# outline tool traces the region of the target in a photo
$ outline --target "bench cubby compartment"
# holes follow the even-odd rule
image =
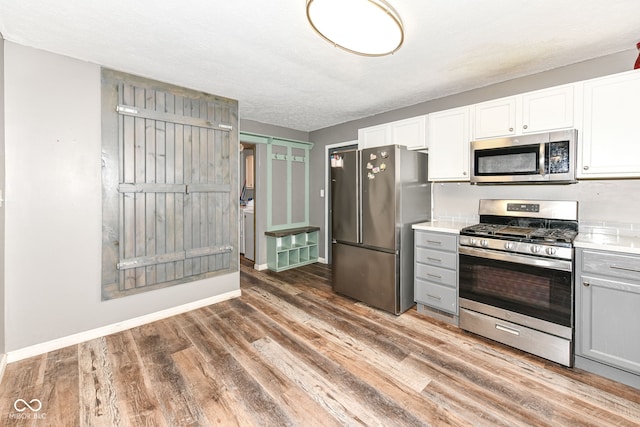
[[[267,264],[268,268],[274,271],[281,271],[316,262],[318,261],[318,255],[319,227],[302,227],[297,228],[265,232],[267,239]]]

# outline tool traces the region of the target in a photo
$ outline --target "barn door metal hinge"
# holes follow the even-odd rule
[[[216,127],[219,129],[227,131],[232,131],[234,126],[226,124],[222,123],[216,123],[209,121],[207,121],[207,124],[212,127]]]

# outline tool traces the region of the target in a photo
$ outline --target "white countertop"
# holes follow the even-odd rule
[[[597,228],[592,229],[588,227],[579,233],[574,241],[574,247],[580,248],[619,252],[640,255],[640,233],[634,233],[628,234],[628,230],[611,228],[604,232]],[[447,233],[458,234],[462,228],[476,224],[478,220],[457,218],[455,219],[437,219],[412,225],[413,229],[418,230],[442,232]]]
[[[581,221],[578,235],[574,241],[574,247],[581,248],[620,252],[632,254],[640,254],[640,224],[605,221]]]
[[[477,221],[454,220],[454,219],[441,220],[436,219],[431,221],[415,224],[411,228],[418,230],[431,231],[435,231],[455,234],[459,234],[460,230],[465,227],[477,223]]]
[[[580,232],[574,241],[574,246],[577,248],[581,248],[620,252],[640,255],[640,237],[587,232]]]

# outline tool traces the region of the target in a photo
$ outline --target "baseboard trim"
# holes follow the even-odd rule
[[[266,270],[268,269],[268,265],[266,264],[254,264],[254,269],[260,271]],[[318,257],[318,262],[323,264],[327,264],[327,262],[325,258],[320,257],[319,259]]]
[[[9,352],[4,357],[4,364],[14,362],[87,341],[129,329],[176,315],[241,296],[241,289],[230,292],[152,313],[102,327],[71,335]]]
[[[0,355],[0,383],[1,385],[7,362],[7,355],[8,354],[4,353]]]

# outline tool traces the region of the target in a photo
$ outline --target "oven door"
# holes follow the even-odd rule
[[[459,292],[462,307],[466,299],[472,307],[485,306],[496,308],[501,312],[514,313],[553,324],[571,328],[573,323],[573,305],[572,262],[524,255],[516,255],[508,253],[483,249],[459,247]]]

